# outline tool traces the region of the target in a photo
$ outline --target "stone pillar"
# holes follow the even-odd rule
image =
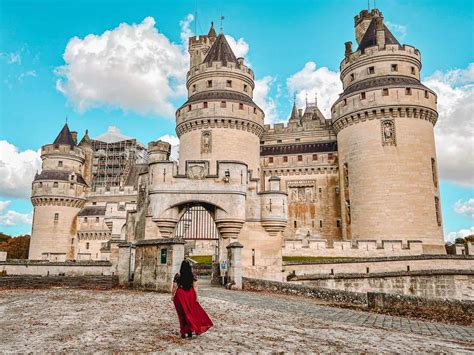
[[[118,246],[118,255],[117,270],[117,274],[119,282],[119,285],[127,286],[132,279],[133,270],[132,259],[134,256],[134,250],[135,246],[130,243],[119,243]]]
[[[243,247],[239,242],[234,242],[226,246],[228,253],[228,282],[233,282],[236,289],[242,289],[242,270],[241,255],[241,251]]]
[[[113,276],[117,274],[119,258],[119,244],[123,243],[123,241],[119,240],[110,240],[110,261],[112,265],[111,271]]]
[[[166,239],[142,240],[136,243],[135,256],[135,264],[133,286],[137,288],[152,290],[163,292],[170,292],[174,276],[179,271],[181,263],[184,259],[184,240],[176,238],[170,238]]]

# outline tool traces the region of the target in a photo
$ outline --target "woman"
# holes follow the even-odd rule
[[[180,273],[175,275],[172,290],[172,300],[174,303],[179,319],[181,337],[184,338],[188,335],[188,337],[192,337],[192,333],[199,335],[203,333],[213,326],[213,323],[197,301],[197,279],[193,273],[190,262],[186,259],[181,263]]]

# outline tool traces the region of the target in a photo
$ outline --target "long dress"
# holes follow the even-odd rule
[[[198,334],[198,335],[203,333],[213,326],[213,324],[208,315],[197,301],[196,291],[192,286],[189,290],[185,290],[180,283],[180,275],[176,273],[174,280],[177,284],[178,287],[173,300],[178,316],[180,325],[180,333],[183,335],[192,332]]]

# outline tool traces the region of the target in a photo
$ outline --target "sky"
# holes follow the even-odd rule
[[[206,34],[213,20],[218,31],[222,23],[224,31],[237,56],[243,56],[256,74],[255,101],[265,110],[267,123],[287,121],[295,93],[298,106],[303,106],[306,96],[311,100],[317,95],[318,104],[328,119],[330,107],[341,91],[339,65],[344,53],[344,42],[354,40],[353,17],[367,7],[367,0],[285,1],[200,1],[84,0],[68,1],[0,0],[0,231],[13,235],[31,232],[32,210],[30,199],[31,182],[36,171],[41,169],[39,147],[53,141],[66,119],[71,129],[79,132],[80,138],[87,128],[92,138],[104,133],[110,125],[118,127],[124,135],[135,137],[144,143],[161,138],[177,144],[173,111],[185,100],[185,77],[188,66],[186,39],[195,33]],[[440,116],[435,130],[440,177],[443,220],[446,240],[474,233],[474,52],[474,1],[464,0],[439,1],[435,0],[377,0],[377,7],[383,12],[385,22],[400,42],[415,46],[421,51],[423,66],[421,75],[423,83],[437,92]]]

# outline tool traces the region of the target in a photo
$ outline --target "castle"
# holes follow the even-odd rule
[[[227,260],[226,246],[238,243],[242,248],[243,272],[245,276],[281,280],[282,255],[345,256],[395,256],[445,253],[434,137],[434,126],[438,117],[435,93],[420,82],[421,54],[415,47],[400,44],[384,23],[382,12],[363,10],[355,19],[356,51],[348,41],[340,68],[343,91],[331,109],[331,119],[326,119],[318,108],[316,100],[300,110],[294,105],[287,124],[264,125],[264,111],[253,102],[254,74],[242,58],[236,58],[223,33],[217,34],[212,25],[208,34],[189,38],[190,69],[187,74],[188,99],[176,112],[176,132],[180,140],[179,163],[170,159],[170,144],[162,141],[150,142],[147,150],[127,137],[90,139],[87,133],[78,144],[76,134],[65,125],[53,143],[42,147],[43,170],[33,181],[34,218],[29,259],[70,260],[110,260],[118,243],[163,238],[185,238],[188,242],[189,253],[213,254],[216,264]]]

